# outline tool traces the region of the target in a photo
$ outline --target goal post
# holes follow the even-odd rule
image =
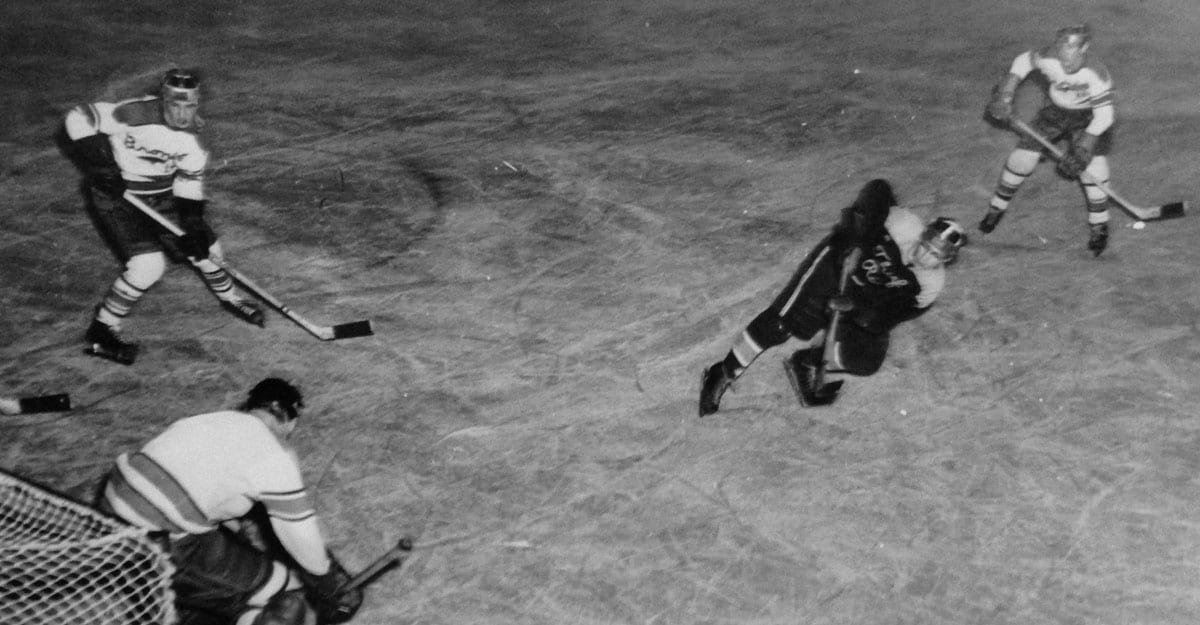
[[[174,570],[165,551],[142,530],[0,470],[0,623],[11,625],[170,625],[177,621],[170,578]]]

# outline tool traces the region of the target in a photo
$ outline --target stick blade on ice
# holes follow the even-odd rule
[[[1156,220],[1164,220],[1185,217],[1188,206],[1188,202],[1185,201],[1166,204],[1158,208],[1158,215],[1152,219]]]
[[[370,336],[374,334],[371,324],[369,320],[363,320],[337,325],[332,328],[333,333],[332,340],[340,339]]]
[[[19,402],[21,414],[30,414],[52,412],[59,412],[71,410],[71,404],[69,395],[64,393],[20,398]]]

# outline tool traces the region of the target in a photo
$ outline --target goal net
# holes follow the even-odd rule
[[[0,623],[6,625],[170,625],[175,622],[174,596],[169,587],[173,569],[164,551],[141,530],[0,471]]]

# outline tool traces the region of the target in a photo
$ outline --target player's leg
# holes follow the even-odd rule
[[[978,226],[983,233],[989,233],[993,231],[1004,215],[1011,201],[1027,178],[1034,172],[1041,158],[1039,149],[1019,145],[1006,159],[992,196],[989,201],[987,213]]]
[[[1087,247],[1096,256],[1103,252],[1107,245],[1109,233],[1108,224],[1110,218],[1108,209],[1109,197],[1096,183],[1107,185],[1110,177],[1110,173],[1107,157],[1102,155],[1094,157],[1087,167],[1087,171],[1090,177],[1089,182],[1080,181],[1086,200],[1088,213],[1089,233],[1089,239]]]
[[[839,261],[830,241],[827,239],[812,250],[793,273],[787,284],[776,296],[772,303],[745,328],[727,355],[703,371],[698,415],[702,417],[717,412],[722,395],[742,373],[761,353],[794,337],[808,342],[828,324],[823,304],[828,296],[813,296],[832,292],[836,287],[840,270]]]
[[[771,304],[747,325],[723,359],[715,362],[703,371],[700,393],[700,417],[712,414],[720,408],[721,396],[757,357],[765,351],[782,344],[792,337],[811,344],[821,344],[821,333],[829,322],[822,303],[825,298],[814,298],[811,293],[826,292],[835,278],[828,270],[832,253],[817,254],[799,267],[787,285]]]
[[[219,529],[202,535],[189,536],[172,541],[170,553],[177,568],[173,583],[177,604],[181,611],[191,611],[220,616],[228,623],[240,625],[299,625],[311,618],[312,611],[300,592],[302,582],[288,567],[249,545],[243,543],[226,530]]]
[[[207,222],[202,222],[199,226],[205,232],[207,240],[212,241],[208,249],[208,254],[205,258],[193,260],[192,265],[208,289],[218,300],[222,307],[244,321],[262,327],[265,323],[264,313],[255,303],[245,298],[236,290],[231,275],[219,265],[224,261],[223,251],[215,232]],[[173,257],[181,260],[188,257],[180,247],[178,238],[162,232],[160,239],[161,245],[170,251]],[[165,201],[158,210],[178,222],[177,212],[173,204]]]
[[[110,286],[101,303],[96,307],[93,319],[85,335],[85,339],[89,344],[89,353],[124,364],[132,364],[136,357],[138,349],[137,345],[124,339],[122,333],[122,323],[145,294],[162,276],[165,270],[165,259],[161,251],[134,255],[126,263],[125,269]]]
[[[110,286],[101,302],[96,306],[94,317],[84,337],[89,344],[88,353],[126,364],[132,364],[137,355],[138,345],[125,340],[122,335],[122,323],[142,297],[162,276],[165,270],[165,258],[158,246],[157,233],[151,224],[117,198],[101,193],[92,193],[92,203],[95,218],[103,234],[115,253],[126,261],[124,270]]]
[[[790,337],[777,310],[769,308],[760,313],[741,333],[726,356],[705,369],[702,376],[702,385],[699,402],[699,416],[705,416],[717,412],[721,398],[731,385],[760,354],[770,348],[782,344]]]
[[[992,232],[1001,220],[1011,201],[1025,181],[1034,171],[1041,160],[1044,150],[1043,146],[1038,141],[1021,132],[1017,145],[1007,158],[992,197],[989,201],[988,211],[979,225],[980,231],[986,234]],[[1040,109],[1029,124],[1039,135],[1054,143],[1070,135],[1087,122],[1090,118],[1076,111],[1070,111],[1048,104]]]
[[[829,338],[837,343],[836,362],[830,364],[831,370],[857,376],[871,376],[880,369],[886,357],[890,342],[890,337],[887,331],[871,331],[855,323],[846,323],[838,325],[837,336]]]
[[[211,259],[215,258],[219,261],[223,261],[223,256],[220,244],[215,241],[209,249],[210,257],[196,261],[195,266],[207,286],[224,308],[244,321],[262,327],[265,323],[265,316],[261,309],[253,302],[245,298],[235,290],[232,278],[227,272]]]
[[[260,610],[253,617],[248,625],[316,625],[318,617],[305,598],[304,591],[297,589],[277,594]],[[244,617],[237,622],[241,625],[244,621]]]

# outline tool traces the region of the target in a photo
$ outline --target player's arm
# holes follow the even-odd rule
[[[328,549],[323,538],[314,508],[303,486],[299,470],[294,462],[290,462],[277,473],[282,479],[283,488],[264,493],[259,497],[265,507],[273,529],[280,543],[302,568],[301,574],[309,600],[317,614],[319,625],[338,623],[348,620],[356,613],[364,598],[360,589],[338,594],[339,589],[350,580],[349,574]]]
[[[325,574],[329,568],[329,559],[325,544],[315,512],[305,489],[301,487],[293,490],[268,492],[260,494],[260,500],[264,505],[272,528],[281,545],[304,570],[317,575]]]
[[[1032,51],[1027,51],[1015,58],[1006,74],[993,89],[992,96],[987,109],[987,114],[998,121],[1007,122],[1013,115],[1013,103],[1018,86],[1033,69]]]
[[[207,258],[213,241],[205,217],[206,203],[203,186],[204,173],[208,160],[208,153],[190,133],[190,143],[176,162],[177,169],[172,184],[172,191],[174,206],[185,234],[180,240],[180,248],[188,257],[200,259]]]
[[[67,157],[95,184],[115,195],[125,190],[119,168],[114,157],[109,135],[101,130],[103,121],[103,112],[97,105],[85,104],[72,108],[64,119],[62,148]]]
[[[922,285],[911,269],[901,268],[888,284],[863,284],[851,289],[851,294],[855,304],[850,312],[850,319],[857,325],[872,333],[886,333],[897,325],[920,314],[927,305],[922,306],[921,296]]]

